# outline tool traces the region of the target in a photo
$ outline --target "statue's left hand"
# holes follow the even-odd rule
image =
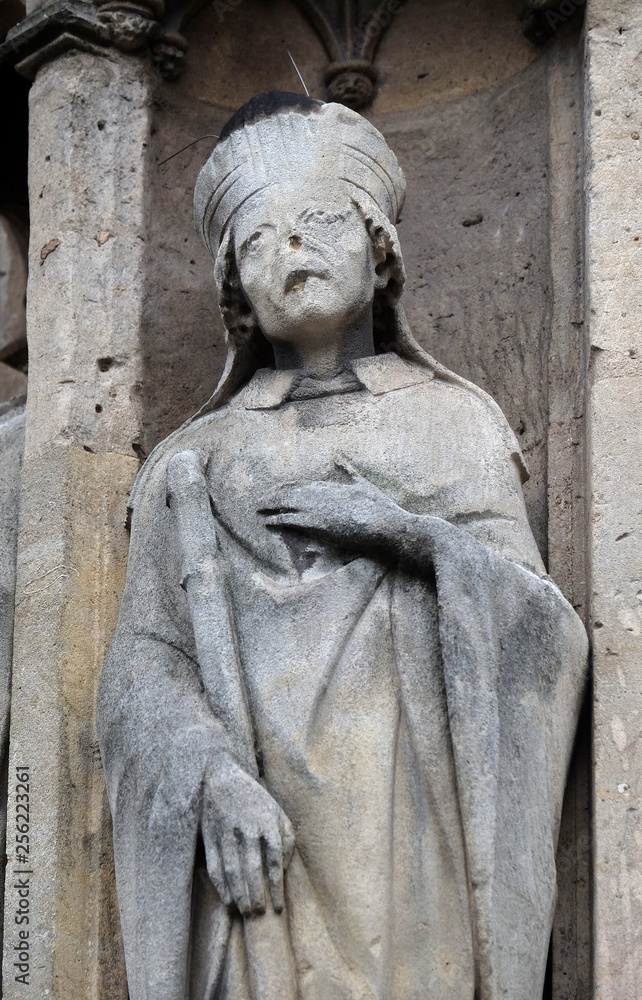
[[[326,481],[284,488],[259,512],[266,515],[266,525],[271,528],[287,527],[325,540],[348,549],[374,551],[381,555],[396,558],[399,538],[411,516],[373,484],[364,478],[346,463],[336,462],[338,467],[349,473],[353,481],[345,484]]]

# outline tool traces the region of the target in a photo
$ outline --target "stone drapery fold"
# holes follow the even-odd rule
[[[185,593],[180,589],[181,561],[166,500],[165,470],[172,455],[188,446],[210,449],[218,526],[255,724],[265,759],[265,785],[299,828],[296,854],[285,879],[303,1000],[382,1000],[412,996],[441,948],[439,923],[455,928],[456,981],[438,969],[430,993],[435,999],[528,1000],[541,994],[555,897],[555,851],[566,776],[584,682],[587,648],[582,622],[541,568],[525,516],[510,433],[483,398],[415,365],[416,381],[406,377],[408,364],[392,356],[361,365],[361,377],[372,387],[343,397],[289,404],[250,385],[225,407],[182,428],[158,448],[136,485],[127,589],[99,691],[98,727],[113,819],[119,897],[131,1000],[249,1000],[239,916],[222,908],[204,869],[199,832],[203,777],[226,755],[241,761],[223,718],[213,716],[201,681]],[[254,469],[291,483],[299,447],[304,477],[325,475],[336,425],[347,416],[341,445],[354,450],[372,440],[389,460],[370,474],[387,477],[398,460],[414,471],[414,506],[431,512],[433,565],[418,575],[365,557],[321,555],[329,569],[306,581],[270,574],[265,535],[254,510],[268,486],[243,470],[244,440],[255,442]],[[392,956],[408,955],[409,982],[387,981],[385,955],[371,956],[355,900],[340,911],[358,827],[342,828],[349,743],[366,775],[353,790],[383,838],[390,836],[389,851],[366,833],[358,863],[372,865],[379,925],[393,943]],[[441,464],[438,435],[428,463],[422,436],[401,446],[393,429],[408,419],[434,429],[437,415],[474,433]],[[276,468],[262,459],[289,434],[292,468]],[[333,887],[331,839],[344,836],[337,893]],[[339,942],[352,925],[356,964],[346,961]],[[450,888],[423,905],[411,882],[429,894],[435,884]],[[318,691],[330,692],[335,700],[317,714]],[[421,837],[439,850],[428,849],[414,850]],[[388,890],[394,915],[386,927]],[[374,394],[385,374],[387,393]],[[387,869],[380,858],[398,854]],[[257,400],[277,407],[256,410]]]

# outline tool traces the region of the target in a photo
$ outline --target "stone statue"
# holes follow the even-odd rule
[[[555,899],[555,852],[565,781],[584,683],[587,645],[581,621],[546,574],[527,521],[521,486],[527,473],[515,438],[494,400],[426,355],[414,341],[399,303],[405,274],[394,224],[405,194],[403,174],[382,136],[354,111],[295,95],[276,93],[255,97],[232,117],[199,177],[195,196],[196,224],[212,254],[229,350],[221,383],[201,412],[156,448],[135,485],[127,587],[98,693],[98,726],[113,818],[117,881],[131,1000],[534,1000],[542,994]]]

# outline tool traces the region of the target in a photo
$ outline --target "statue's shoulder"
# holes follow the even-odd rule
[[[427,355],[424,362],[413,361],[414,365],[428,374],[425,384],[425,392],[428,397],[437,395],[437,404],[443,412],[443,416],[447,419],[454,434],[458,434],[472,446],[483,448],[483,443],[493,441],[503,451],[508,454],[518,468],[522,485],[530,476],[516,437],[497,401],[483,389],[442,365]]]
[[[214,412],[191,418],[157,444],[143,464],[136,478],[128,503],[128,511],[132,512],[144,504],[165,503],[166,477],[167,466],[172,457],[181,451],[191,449],[203,449],[204,445],[210,450],[215,445],[217,425],[225,416],[228,406]]]

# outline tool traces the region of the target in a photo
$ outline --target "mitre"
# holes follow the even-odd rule
[[[274,91],[257,95],[239,109],[227,123],[214,150],[200,172],[196,183],[194,201],[196,228],[211,253],[216,257],[222,236],[235,213],[251,198],[267,188],[275,186],[300,188],[304,184],[318,189],[330,183],[346,186],[349,199],[356,202],[367,212],[379,210],[393,225],[397,220],[405,195],[405,179],[395,156],[383,137],[364,117],[342,105],[318,101],[301,95]]]

